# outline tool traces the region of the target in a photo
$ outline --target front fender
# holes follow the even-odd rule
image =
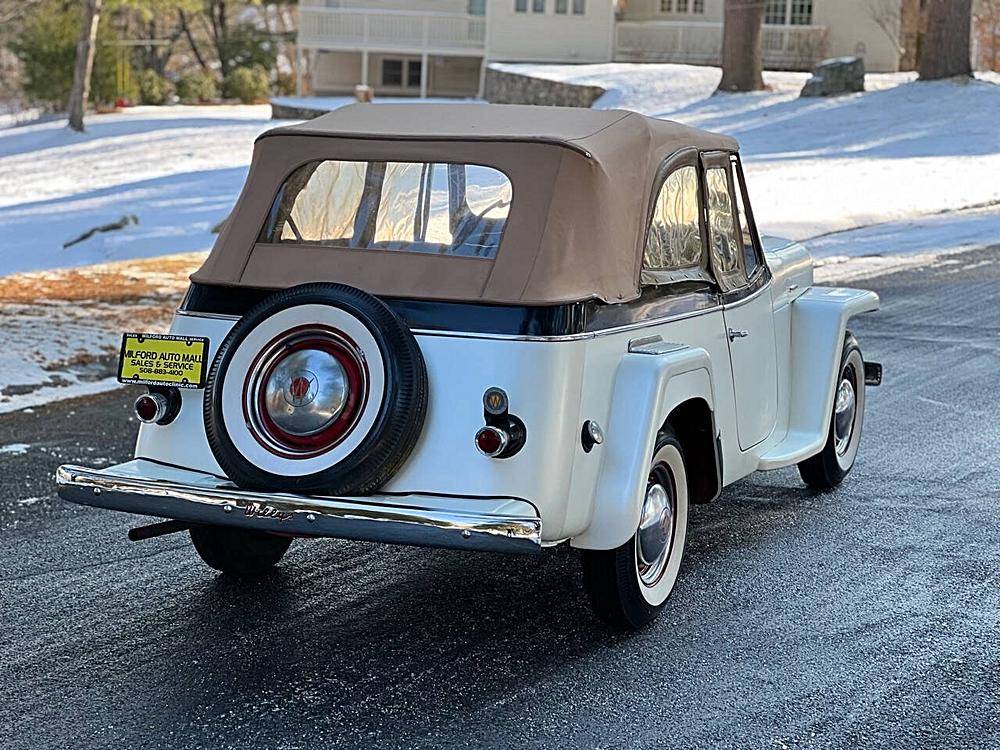
[[[676,406],[692,398],[703,398],[714,412],[715,404],[710,356],[704,349],[678,345],[662,353],[629,353],[623,359],[617,370],[613,392],[612,410],[606,432],[601,469],[597,484],[591,521],[585,531],[571,541],[572,546],[585,549],[613,549],[628,540],[637,529],[656,437],[667,417]]]
[[[774,469],[794,464],[820,452],[826,442],[845,335],[848,321],[856,315],[877,310],[880,298],[873,292],[860,289],[812,287],[791,304],[791,385],[788,432],[784,440],[760,457],[758,469]]]

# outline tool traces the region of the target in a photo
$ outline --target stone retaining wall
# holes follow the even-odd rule
[[[486,70],[485,89],[485,97],[488,103],[550,105],[589,108],[605,91],[603,87],[591,85],[581,85],[539,78],[500,70],[490,67]]]

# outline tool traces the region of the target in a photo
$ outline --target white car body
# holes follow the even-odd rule
[[[639,626],[650,620],[671,591],[684,548],[688,502],[712,502],[723,488],[756,471],[798,465],[809,486],[835,487],[852,467],[861,433],[865,383],[881,379],[880,366],[866,363],[847,329],[850,318],[879,308],[872,291],[813,286],[813,261],[802,244],[758,237],[735,140],[628,113],[575,112],[542,108],[434,107],[416,110],[414,132],[385,131],[387,105],[332,115],[325,122],[272,131],[259,148],[241,201],[172,323],[173,341],[207,340],[207,388],[169,388],[174,403],[141,425],[133,462],[101,470],[62,466],[57,477],[61,495],[74,502],[177,519],[171,530],[239,527],[255,534],[345,538],[493,551],[532,552],[567,541],[600,571],[588,585],[601,616]],[[313,419],[319,391],[337,381],[339,406],[318,429],[289,436],[266,420]],[[383,198],[413,234],[376,243]],[[340,375],[317,376],[295,356],[339,357],[336,346],[349,351]],[[465,130],[453,143],[438,136],[449,111]],[[388,434],[401,446],[393,456],[376,442]],[[630,556],[635,562],[633,579],[615,579]],[[369,478],[335,484],[341,474],[361,471]],[[198,550],[210,565],[226,570],[215,552]],[[487,449],[479,439],[490,430],[501,448]],[[483,195],[488,207],[472,210],[469,197]],[[453,239],[428,241],[428,227]],[[419,191],[404,179],[419,172]],[[315,450],[314,436],[333,435]],[[382,426],[393,415],[396,433]],[[331,486],[366,489],[338,493]]]
[[[582,548],[609,549],[619,545],[635,531],[653,438],[674,408],[691,399],[703,399],[713,414],[721,448],[723,487],[759,470],[789,467],[819,452],[826,439],[842,342],[850,317],[879,308],[875,293],[856,289],[812,287],[812,260],[801,244],[773,242],[765,257],[773,277],[757,293],[735,304],[598,333],[542,338],[414,331],[426,361],[431,389],[426,422],[415,452],[385,488],[386,494],[520,498],[537,508],[543,545],[565,541]],[[184,404],[177,419],[168,425],[141,425],[135,457],[212,475],[222,474],[205,437],[200,391],[183,391]],[[529,425],[531,449],[497,462],[478,452],[472,439],[482,422],[481,393],[495,385],[510,393],[511,409]],[[181,313],[176,315],[170,333],[207,338],[217,347],[239,317]],[[603,445],[585,454],[576,433],[587,418],[603,426],[606,438]],[[749,336],[728,340],[728,328],[746,330]]]

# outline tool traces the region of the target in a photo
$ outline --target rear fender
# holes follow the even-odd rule
[[[612,409],[603,446],[603,460],[595,494],[593,511],[588,529],[571,541],[572,546],[585,549],[613,549],[628,540],[637,529],[656,437],[671,411],[678,405],[692,398],[701,398],[714,410],[714,395],[709,354],[704,349],[663,344],[659,353],[628,353],[618,367],[613,392]]]

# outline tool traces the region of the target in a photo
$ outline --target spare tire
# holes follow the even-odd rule
[[[247,489],[348,495],[369,494],[384,484],[401,468],[416,444],[425,418],[428,388],[425,364],[415,337],[397,315],[380,300],[358,289],[341,284],[319,283],[296,286],[268,297],[245,314],[222,342],[208,375],[204,397],[204,419],[209,444],[218,463],[233,482]]]

